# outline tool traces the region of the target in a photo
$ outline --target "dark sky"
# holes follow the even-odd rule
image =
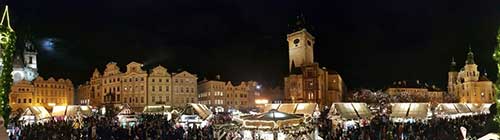
[[[419,79],[445,87],[450,60],[454,55],[460,66],[464,64],[468,44],[472,45],[480,71],[492,73],[497,70],[491,56],[495,42],[495,36],[500,20],[500,1],[496,0],[328,0],[315,1],[292,0],[76,0],[10,0],[9,4],[15,30],[20,34],[30,32],[36,40],[55,38],[55,48],[51,51],[39,47],[39,72],[42,76],[66,77],[72,79],[77,84],[89,79],[94,68],[103,71],[106,63],[116,60],[125,72],[125,65],[133,60],[144,63],[148,68],[160,64],[166,66],[171,72],[181,68],[198,74],[200,78],[221,74],[224,79],[237,81],[244,80],[256,80],[268,85],[282,85],[283,79],[287,72],[288,59],[286,37],[289,30],[288,25],[293,23],[296,16],[303,12],[308,24],[313,27],[311,33],[316,36],[315,59],[321,65],[339,72],[349,88],[380,88],[389,84],[396,80],[406,80]],[[495,74],[489,74],[490,79],[496,79]]]

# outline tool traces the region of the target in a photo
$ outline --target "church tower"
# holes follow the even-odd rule
[[[289,53],[289,73],[293,68],[291,67],[300,67],[305,65],[309,65],[314,63],[313,48],[315,42],[315,38],[309,33],[305,27],[305,20],[303,15],[297,17],[297,20],[295,25],[293,28],[292,33],[288,34],[287,33],[287,38]],[[291,66],[293,62],[294,66]]]
[[[464,80],[465,82],[478,81],[480,75],[478,70],[477,69],[478,66],[475,64],[474,59],[474,55],[471,48],[469,46],[469,51],[467,55],[466,64],[464,67],[464,72],[465,72],[464,76]]]
[[[452,93],[456,94],[456,92],[455,88],[454,88],[457,81],[458,73],[456,63],[453,57],[452,56],[452,61],[450,67],[450,69],[448,73],[448,93]]]
[[[26,42],[25,40],[24,53],[23,51],[24,58],[24,62],[26,66],[35,70],[37,70],[37,51],[32,42],[27,40]]]

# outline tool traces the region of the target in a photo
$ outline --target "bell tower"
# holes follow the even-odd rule
[[[37,51],[33,44],[29,41],[26,41],[25,43],[24,52],[24,63],[26,66],[35,70],[37,70]]]
[[[313,47],[315,42],[315,38],[309,33],[305,27],[305,19],[303,15],[297,17],[297,20],[295,25],[292,30],[292,33],[288,34],[287,33],[287,38],[289,53],[289,73],[293,68],[291,67],[300,67],[305,65],[309,65],[314,63]],[[293,62],[294,66],[291,66]]]

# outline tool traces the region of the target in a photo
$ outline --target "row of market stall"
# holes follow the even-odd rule
[[[43,106],[31,106],[25,109],[24,110],[20,115],[19,120],[23,122],[23,124],[28,124],[41,122],[45,122],[53,119],[57,121],[59,120],[74,119],[82,117],[91,116],[92,112],[90,106],[68,105],[70,106],[55,106],[50,114]]]
[[[444,118],[454,118],[464,116],[482,114],[489,114],[489,109],[492,104],[485,103],[483,104],[459,103],[443,103],[439,104],[433,109],[429,103],[391,103],[391,110],[389,116],[394,121],[402,121],[406,119],[416,119],[423,120],[431,118],[432,116]],[[352,120],[367,119],[371,119],[371,111],[366,103],[334,103],[331,107],[329,115],[333,119]]]

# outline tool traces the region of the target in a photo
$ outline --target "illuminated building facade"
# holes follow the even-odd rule
[[[481,75],[477,68],[478,66],[474,60],[474,55],[470,47],[465,64],[465,66],[459,71],[457,71],[456,66],[456,62],[452,59],[451,68],[448,74],[448,92],[454,94],[459,98],[459,102],[464,103],[490,103],[495,102],[494,100],[495,96],[493,82],[488,79],[485,74]]]
[[[87,102],[91,105],[96,106],[101,106],[105,104],[127,104],[134,108],[141,108],[147,105],[161,105],[184,106],[188,103],[197,103],[197,76],[186,71],[182,71],[179,73],[174,73],[170,74],[164,66],[158,66],[152,69],[149,73],[145,70],[142,69],[143,64],[135,62],[132,62],[127,65],[127,70],[123,73],[115,62],[111,62],[106,65],[106,67],[102,75],[96,68],[88,84],[84,84],[79,86],[78,92],[80,103]]]
[[[15,110],[20,109],[24,109],[30,106],[36,105],[39,106],[43,106],[50,109],[54,106],[61,105],[69,105],[73,104],[74,92],[72,81],[68,79],[60,79],[56,80],[52,77],[46,80],[41,77],[37,77],[34,81],[31,82],[26,80],[22,80],[16,83],[12,87],[12,91],[9,97],[10,99],[10,106]]]
[[[326,69],[325,67],[321,68],[318,63],[314,62],[313,57],[313,50],[315,42],[314,36],[309,33],[305,27],[304,19],[303,17],[299,17],[292,33],[288,34],[287,37],[289,53],[289,76],[284,78],[285,84],[284,93],[285,91],[285,102],[300,103],[318,103],[321,107],[330,106],[334,102],[338,102],[342,100],[342,95],[346,90],[345,85],[340,75],[335,71]]]
[[[199,103],[204,104],[212,108],[218,112],[224,111],[228,109],[250,109],[255,108],[255,104],[256,99],[260,94],[260,87],[257,82],[253,81],[249,81],[243,82],[237,85],[233,85],[230,81],[226,82],[220,80],[220,76],[218,74],[215,80],[209,80],[205,79],[199,82],[198,87],[198,97]]]
[[[397,96],[402,98],[400,102],[422,102],[441,103],[443,102],[445,91],[442,90],[438,88],[434,85],[430,85],[426,83],[425,83],[418,80],[414,81],[401,81],[393,82],[393,84],[386,88],[385,91],[388,95],[392,97]]]
[[[172,95],[172,105],[175,106],[184,106],[188,103],[198,103],[197,92],[197,75],[190,73],[186,71],[182,71],[178,73],[172,73],[172,90],[173,88]]]

